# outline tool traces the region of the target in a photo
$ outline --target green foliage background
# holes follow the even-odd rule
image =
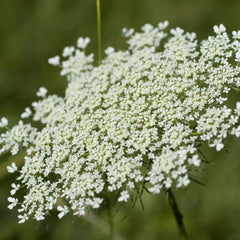
[[[44,86],[48,88],[50,93],[64,94],[67,80],[59,76],[59,70],[47,65],[47,59],[61,53],[62,48],[68,45],[74,45],[79,36],[88,36],[92,39],[89,51],[97,53],[95,0],[0,0],[0,116],[8,117],[11,125],[17,122],[25,107],[36,99],[35,94],[39,87]],[[202,170],[195,177],[207,186],[192,183],[186,190],[177,190],[176,195],[182,211],[190,239],[201,240],[240,240],[240,163],[239,159],[240,139],[228,139],[227,151],[218,153],[203,146],[202,150],[211,162],[206,170]],[[170,21],[170,27],[180,26],[186,30],[196,32],[201,40],[212,32],[212,25],[224,23],[230,33],[234,29],[240,29],[240,0],[204,0],[200,1],[180,0],[102,0],[102,21],[103,49],[110,45],[118,49],[126,47],[124,40],[121,36],[121,28],[126,27],[132,27],[138,29],[145,23],[155,24],[166,19]],[[16,212],[7,210],[7,198],[12,180],[11,176],[1,177],[2,168],[0,171],[0,240],[36,240],[41,239],[52,240],[79,239],[83,240],[96,239],[108,239],[107,235],[100,230],[108,225],[108,219],[103,210],[97,214],[102,218],[100,226],[95,227],[83,218],[74,218],[69,215],[62,220],[58,220],[55,213],[47,221],[38,223],[34,221],[30,221],[22,225],[17,224]],[[158,196],[143,195],[144,211],[138,202],[133,209],[131,202],[120,209],[113,219],[116,230],[127,240],[150,240],[161,239],[165,240],[179,239],[175,221],[167,203],[167,199],[164,193]],[[112,211],[117,212],[117,207]]]

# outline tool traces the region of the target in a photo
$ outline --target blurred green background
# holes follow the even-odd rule
[[[74,45],[79,36],[89,36],[92,40],[88,51],[97,53],[95,4],[95,0],[0,0],[0,117],[5,116],[9,118],[11,124],[17,123],[20,113],[36,99],[35,94],[39,87],[44,86],[48,88],[50,93],[55,93],[63,96],[66,85],[66,79],[59,76],[59,69],[47,65],[47,59],[60,53],[65,46]],[[193,183],[187,189],[177,191],[176,195],[180,208],[183,213],[186,226],[190,239],[199,240],[240,240],[240,163],[239,159],[240,139],[228,139],[228,153],[224,151],[219,153],[203,147],[203,151],[211,162],[206,170],[199,172],[195,177],[207,185],[203,186]],[[188,31],[195,31],[201,40],[211,34],[213,24],[224,23],[230,33],[234,29],[240,29],[240,0],[204,0],[200,1],[178,0],[102,0],[102,21],[103,49],[110,45],[118,49],[126,46],[120,30],[124,27],[131,27],[138,29],[145,23],[156,24],[161,21],[169,20],[171,27],[179,26]],[[30,221],[22,225],[17,224],[16,212],[7,210],[7,198],[12,180],[10,176],[0,178],[0,240],[28,240],[47,239],[52,240],[79,239],[83,240],[100,239],[108,239],[108,235],[100,230],[106,228],[108,219],[104,214],[104,210],[97,214],[102,217],[97,227],[82,218],[74,218],[70,215],[59,221],[55,213],[47,221],[38,223],[34,221]],[[133,209],[131,203],[122,207],[113,219],[116,231],[121,234],[124,240],[155,240],[160,239],[167,240],[178,239],[177,228],[165,194],[157,196],[143,195],[145,210],[142,210],[138,202]]]

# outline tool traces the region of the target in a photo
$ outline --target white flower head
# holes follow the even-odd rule
[[[46,213],[58,205],[58,200],[63,197],[66,201],[66,205],[57,207],[59,219],[72,210],[76,216],[84,215],[89,208],[93,209],[100,208],[103,199],[99,197],[105,191],[117,194],[118,202],[127,202],[134,189],[145,187],[152,193],[159,194],[161,190],[175,187],[184,189],[190,182],[192,173],[202,165],[199,149],[199,143],[205,143],[219,151],[224,147],[224,139],[230,134],[240,138],[240,101],[235,106],[227,103],[230,91],[240,90],[239,66],[233,60],[240,61],[238,31],[229,37],[223,24],[214,27],[215,34],[200,42],[196,41],[196,34],[185,32],[179,27],[168,30],[171,34],[161,31],[167,27],[168,22],[164,22],[155,27],[149,24],[144,25],[141,32],[124,29],[123,33],[127,38],[127,50],[117,50],[112,47],[107,48],[105,57],[99,66],[94,66],[94,54],[87,55],[83,50],[89,42],[89,38],[78,38],[77,47],[66,47],[63,51],[64,60],[61,64],[58,56],[49,61],[54,65],[61,65],[61,75],[66,75],[68,82],[64,97],[53,95],[47,95],[47,89],[41,87],[36,95],[43,98],[32,104],[33,118],[38,124],[25,124],[22,120],[15,126],[0,135],[0,155],[8,151],[12,155],[17,154],[22,149],[26,150],[23,167],[18,171],[15,162],[6,168],[11,172],[17,171],[17,183],[12,184],[9,199],[10,203],[9,208],[19,205],[19,223],[24,222],[31,217],[41,221],[45,218]],[[19,201],[11,197],[21,188],[24,195]],[[7,126],[7,119],[1,118],[0,127]],[[30,109],[25,109],[22,118],[30,116]]]
[[[60,57],[58,56],[53,57],[48,59],[48,63],[51,65],[56,66],[60,64]]]

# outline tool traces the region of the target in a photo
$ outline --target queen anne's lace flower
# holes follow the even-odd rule
[[[126,29],[122,32],[128,39],[128,51],[117,51],[111,47],[106,50],[107,55],[100,66],[93,66],[93,55],[86,55],[84,49],[91,39],[79,38],[77,44],[78,49],[74,47],[64,48],[63,56],[68,58],[61,62],[59,56],[49,59],[50,64],[62,66],[61,75],[67,75],[68,85],[65,96],[46,95],[47,90],[41,87],[37,94],[41,99],[33,104],[32,120],[40,122],[42,127],[38,129],[21,121],[15,126],[0,136],[0,153],[10,151],[13,155],[26,148],[25,164],[18,170],[17,184],[12,184],[11,195],[15,194],[20,187],[26,192],[23,199],[9,197],[9,208],[19,207],[19,222],[23,224],[30,216],[38,220],[43,220],[48,212],[57,205],[60,219],[71,210],[77,215],[84,215],[87,208],[99,208],[103,200],[103,192],[115,192],[119,201],[127,201],[134,190],[145,187],[153,194],[172,187],[185,187],[190,183],[191,173],[202,164],[203,160],[198,150],[199,143],[205,142],[211,147],[215,147],[218,151],[224,148],[224,141],[229,134],[240,136],[240,105],[239,101],[234,108],[227,102],[229,95],[240,88],[239,45],[239,32],[234,31],[232,38],[227,35],[224,25],[214,26],[214,34],[198,44],[195,33],[189,33],[179,28],[170,30],[170,34],[165,32],[168,22],[158,24],[156,28],[149,24],[143,25],[141,33]],[[15,172],[18,168],[13,164],[8,167],[9,172]],[[7,126],[7,120],[2,117],[0,127]],[[65,206],[60,206],[58,202],[60,198],[64,199]],[[22,117],[30,116],[30,111],[26,110]]]

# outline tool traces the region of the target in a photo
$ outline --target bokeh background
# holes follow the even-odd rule
[[[11,125],[17,122],[25,107],[29,106],[36,98],[35,94],[39,87],[44,86],[51,92],[63,96],[66,85],[66,79],[59,76],[59,70],[47,64],[47,59],[60,53],[65,46],[74,45],[79,36],[89,36],[92,40],[88,52],[97,52],[95,0],[0,0],[0,117],[5,116],[9,119]],[[202,150],[210,162],[205,170],[200,171],[195,177],[207,186],[192,183],[186,190],[179,190],[175,192],[179,206],[183,214],[186,226],[190,239],[199,240],[240,240],[240,139],[228,139],[227,151],[216,152],[203,146]],[[121,28],[126,27],[132,27],[138,29],[145,23],[156,24],[161,21],[169,20],[171,27],[179,26],[188,31],[195,31],[201,40],[212,33],[212,25],[224,23],[230,33],[234,29],[240,29],[240,0],[204,0],[200,1],[178,0],[102,0],[102,21],[103,49],[110,45],[118,49],[126,47],[124,40],[121,36]],[[7,198],[12,180],[11,176],[1,174],[0,168],[0,240],[61,240],[70,239],[93,240],[108,239],[108,235],[102,230],[107,228],[108,219],[104,211],[96,212],[98,217],[91,223],[83,218],[74,218],[70,215],[59,221],[54,211],[47,221],[38,223],[34,221],[30,221],[22,225],[17,224],[17,213],[7,209]],[[178,239],[177,227],[166,197],[164,193],[158,196],[143,195],[144,211],[138,201],[133,209],[131,202],[120,208],[114,207],[115,216],[113,220],[116,231],[126,240],[155,240],[160,239],[167,240]],[[236,94],[235,98],[240,98]]]

